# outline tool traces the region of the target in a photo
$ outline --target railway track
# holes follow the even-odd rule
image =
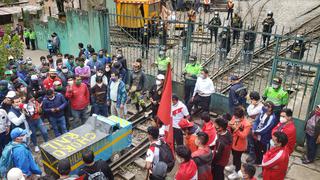
[[[300,33],[304,36],[310,37],[308,41],[309,42],[312,40],[319,38],[320,32],[320,21],[320,15],[317,16],[307,21],[292,31],[288,33],[283,36],[284,38],[279,42],[281,50],[280,48],[279,56],[286,54],[289,50],[289,45],[288,45],[290,40],[289,35],[292,35]],[[272,63],[274,54],[273,56],[272,51],[276,44],[276,41],[272,41],[267,48],[261,48],[254,53],[253,57],[253,61],[255,61],[255,66],[250,68],[247,72],[246,69],[245,69],[243,74],[239,77],[242,81],[246,79],[258,71],[264,68]],[[232,63],[229,64],[225,70],[217,73],[210,78],[215,82],[224,80],[231,74],[235,74],[233,70],[235,69],[236,65],[237,65],[242,61],[239,59],[234,59]],[[227,93],[231,86],[231,84],[229,84],[224,87],[222,87],[219,91],[223,94]],[[264,54],[268,56],[269,57],[264,57],[259,59],[259,55],[261,55]],[[312,28],[307,31],[306,32],[306,28],[310,27],[311,24]],[[313,25],[313,24],[318,24],[314,26]]]

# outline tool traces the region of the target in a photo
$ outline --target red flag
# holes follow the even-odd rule
[[[167,69],[165,81],[163,87],[162,95],[159,106],[158,110],[157,115],[164,125],[166,125],[168,129],[168,132],[166,137],[166,141],[171,148],[172,152],[174,152],[174,141],[173,136],[172,117],[171,107],[172,93],[172,75],[170,63],[169,62]]]

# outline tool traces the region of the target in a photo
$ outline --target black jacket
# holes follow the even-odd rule
[[[88,174],[92,174],[100,171],[104,173],[104,174],[108,180],[112,180],[114,179],[114,175],[113,175],[111,170],[109,166],[106,162],[107,161],[100,160],[96,162],[95,161],[94,165],[90,166],[84,166],[78,173],[79,178],[81,176],[85,177],[84,178],[84,180],[87,180],[88,178]]]

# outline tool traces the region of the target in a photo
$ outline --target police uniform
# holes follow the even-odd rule
[[[142,32],[143,32],[142,35],[142,42],[141,40],[142,46],[142,58],[144,58],[144,54],[146,53],[146,58],[148,58],[149,45],[150,39],[151,34],[147,24],[145,24],[145,25]]]
[[[231,48],[230,46],[231,40],[230,30],[228,28],[227,30],[223,30],[223,32],[221,32],[219,36],[220,42],[219,50],[220,52],[219,51],[220,56],[219,59],[220,61],[225,60]]]
[[[243,56],[244,62],[249,64],[252,58],[255,44],[256,37],[256,33],[252,32],[246,32],[244,35],[244,41],[243,52]],[[253,28],[249,30],[251,31],[255,30],[253,29]]]
[[[25,43],[28,50],[29,48],[30,50],[30,34],[29,30],[25,29],[24,34]]]
[[[189,99],[192,97],[194,88],[196,83],[197,77],[201,72],[202,67],[201,66],[200,64],[196,63],[187,63],[184,70],[185,72],[185,82],[184,86],[185,94],[185,103],[188,103]]]
[[[236,15],[233,17],[232,26],[233,28],[237,28],[235,29],[233,29],[233,44],[235,44],[235,40],[237,40],[237,45],[238,43],[238,42],[240,35],[240,30],[237,30],[243,27],[242,26],[242,20],[240,16]]]
[[[35,31],[31,31],[30,34],[30,36],[29,36],[32,49],[33,50],[35,50],[35,45],[36,35]]]
[[[306,52],[305,43],[301,40],[297,41],[299,42],[295,42],[291,45],[290,50],[291,52],[290,57],[291,59],[302,60],[302,59],[304,56],[305,50]],[[287,65],[286,74],[288,75],[292,74],[291,73],[292,66],[294,66],[294,75],[297,76],[298,76],[300,68],[301,67],[297,64],[292,63],[288,63]]]
[[[158,57],[156,61],[156,64],[158,68],[158,74],[162,74],[165,75],[166,73],[168,64],[172,61],[171,60],[169,57],[166,56],[162,58],[160,57]]]
[[[266,33],[271,33],[272,31],[272,27],[273,27],[275,23],[273,18],[271,17],[266,18],[262,23],[263,27],[263,32]],[[269,40],[270,42],[271,35],[267,34],[269,35],[262,35],[263,37],[263,47],[268,46],[269,44]]]
[[[221,21],[220,17],[218,16],[213,17],[211,20],[210,20],[208,28],[210,32],[210,43],[212,43],[213,34],[215,38],[215,42],[217,41],[218,29],[219,28],[214,26],[220,26],[222,24]]]

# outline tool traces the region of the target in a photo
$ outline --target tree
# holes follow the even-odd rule
[[[1,78],[4,72],[8,62],[8,58],[9,56],[13,56],[14,59],[17,59],[23,56],[24,50],[24,45],[20,38],[17,34],[11,35],[11,26],[9,25],[8,24],[5,28],[5,34],[0,41],[0,74]]]

